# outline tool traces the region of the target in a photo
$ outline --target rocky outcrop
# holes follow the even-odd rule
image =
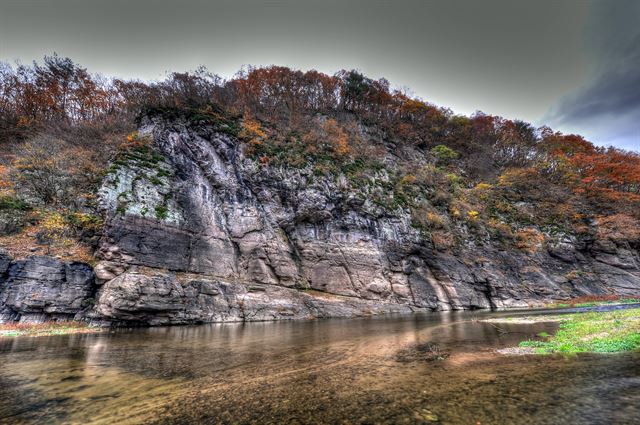
[[[32,317],[42,314],[84,317],[97,322],[151,325],[365,315],[423,310],[524,307],[548,301],[589,294],[640,295],[640,258],[637,245],[599,240],[582,240],[567,234],[533,250],[501,250],[498,244],[464,237],[466,228],[456,230],[465,240],[450,251],[437,250],[421,229],[413,227],[410,212],[372,201],[385,188],[385,170],[373,171],[357,186],[344,175],[318,175],[310,166],[301,168],[263,166],[244,156],[241,142],[217,128],[177,119],[167,121],[159,117],[143,119],[139,137],[148,143],[115,161],[98,194],[106,219],[94,277],[87,265],[37,257],[20,262],[0,262],[0,301],[3,317]],[[390,153],[387,160],[392,168],[394,159]]]
[[[36,322],[47,320],[69,320],[82,317],[84,312],[88,311],[92,306],[96,288],[94,282],[94,273],[89,265],[75,262],[66,263],[51,257],[36,256],[13,262],[7,256],[0,253],[0,322],[9,321]]]
[[[404,313],[414,311],[407,305],[379,302],[310,291],[301,291],[275,285],[230,283],[198,275],[183,275],[155,270],[135,268],[104,284],[94,318],[125,323],[138,323],[156,325],[213,322],[257,321],[327,317],[349,317],[371,314]]]

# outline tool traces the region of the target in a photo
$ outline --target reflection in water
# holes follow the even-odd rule
[[[552,332],[556,326],[552,323],[495,325],[475,320],[490,313],[457,312],[345,320],[211,325],[123,330],[108,333],[0,340],[0,423],[52,422],[59,423],[418,423],[437,418],[445,423],[631,423],[640,417],[640,358],[639,354],[609,355],[503,357],[494,353],[493,349],[512,345],[541,331]],[[398,361],[398,352],[427,344],[451,354],[445,360]]]

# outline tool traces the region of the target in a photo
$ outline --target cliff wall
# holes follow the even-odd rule
[[[365,181],[352,182],[343,174],[317,174],[312,167],[296,168],[264,165],[244,155],[242,143],[223,128],[176,119],[170,121],[159,117],[144,119],[138,135],[146,143],[119,158],[110,169],[98,194],[106,220],[95,267],[38,256],[17,262],[0,255],[0,320],[41,320],[45,318],[84,318],[103,323],[167,324],[350,316],[428,310],[521,307],[588,294],[640,295],[640,256],[636,245],[561,234],[533,250],[505,249],[491,241],[468,237],[468,229],[460,225],[455,230],[463,242],[448,250],[437,249],[423,229],[415,226],[409,211],[373,201],[389,179],[385,169],[372,172]],[[390,151],[385,160],[389,167],[394,167],[394,155]],[[417,162],[424,160],[415,152]]]

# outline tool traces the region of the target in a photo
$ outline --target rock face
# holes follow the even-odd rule
[[[196,275],[177,276],[175,273],[136,268],[104,283],[94,317],[122,322],[140,322],[151,325],[180,324],[206,322],[256,321],[326,317],[351,317],[366,314],[405,313],[413,311],[410,306],[386,303],[292,289],[275,285],[250,285],[226,282]]]
[[[343,176],[316,176],[310,168],[294,169],[262,167],[244,156],[238,140],[209,126],[189,124],[179,120],[168,122],[158,118],[144,120],[140,134],[151,139],[156,156],[153,162],[135,157],[108,176],[99,195],[109,218],[100,249],[101,262],[96,273],[104,284],[98,291],[96,313],[107,320],[153,323],[180,323],[202,321],[255,320],[327,316],[349,316],[365,312],[522,307],[548,300],[595,293],[639,294],[640,274],[637,250],[615,246],[606,248],[568,237],[557,244],[535,252],[501,251],[489,244],[469,243],[453,253],[440,252],[428,245],[419,230],[411,226],[410,214],[399,211],[389,215],[367,199],[368,186],[355,193],[344,189]],[[156,270],[146,274],[135,270]]]
[[[399,209],[392,212],[369,200],[386,179],[383,170],[355,191],[349,188],[344,176],[317,176],[310,167],[299,169],[262,166],[244,156],[240,142],[231,135],[207,125],[157,118],[143,120],[139,134],[151,144],[114,163],[98,195],[107,218],[94,277],[88,266],[38,257],[19,262],[0,262],[0,306],[3,317],[32,317],[39,314],[79,316],[106,323],[161,324],[289,319],[433,310],[521,307],[587,294],[640,295],[639,245],[620,244],[610,241],[584,241],[569,235],[548,246],[529,252],[517,250],[502,251],[490,241],[467,241],[452,252],[438,251],[411,222],[410,214]],[[95,307],[87,308],[88,300],[95,297]]]
[[[37,322],[45,320],[69,320],[82,316],[82,311],[88,311],[91,306],[96,288],[94,284],[94,274],[90,266],[82,263],[65,263],[53,258],[38,256],[29,258],[25,260],[12,262],[7,256],[0,253],[0,322],[9,321]]]

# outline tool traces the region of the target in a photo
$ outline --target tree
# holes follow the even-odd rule
[[[92,191],[93,187],[99,179],[100,166],[94,162],[91,151],[70,145],[65,141],[48,134],[40,134],[25,142],[18,150],[16,156],[11,165],[11,178],[15,185],[15,191],[24,198],[35,204],[58,206],[70,206],[79,201],[81,197]]]

